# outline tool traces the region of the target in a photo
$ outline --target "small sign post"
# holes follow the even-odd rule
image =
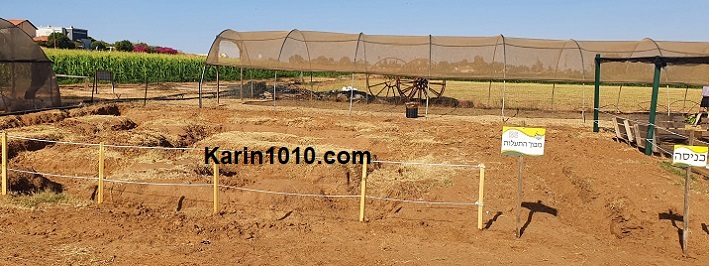
[[[541,128],[511,127],[503,126],[501,152],[504,155],[519,157],[518,188],[516,224],[516,236],[521,238],[520,225],[521,206],[522,190],[522,173],[524,161],[523,160],[524,156],[540,156],[544,154],[545,134],[545,129]]]
[[[689,196],[691,176],[691,167],[706,167],[707,163],[707,155],[709,152],[709,147],[693,146],[694,140],[694,131],[690,131],[689,146],[681,145],[675,145],[673,155],[673,165],[681,167],[686,167],[684,198],[683,228],[682,231],[682,249],[685,256],[687,255],[688,227],[689,221]]]

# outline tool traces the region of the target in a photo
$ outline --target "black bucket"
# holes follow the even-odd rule
[[[419,103],[415,102],[407,102],[406,104],[405,102],[406,108],[406,118],[417,118],[418,116],[418,111]]]

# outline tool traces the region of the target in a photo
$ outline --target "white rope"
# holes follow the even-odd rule
[[[332,195],[322,194],[300,193],[288,192],[273,191],[257,189],[223,185],[219,184],[218,187],[243,191],[268,194],[290,196],[328,198],[360,198],[361,195],[336,194]],[[455,202],[435,201],[413,200],[400,199],[367,195],[366,198],[370,199],[406,203],[436,205],[472,206],[484,206],[483,202]],[[111,179],[104,179],[105,182],[141,185],[164,186],[193,187],[210,187],[214,184],[195,184],[173,183],[163,183],[145,182]],[[8,168],[11,171],[24,173],[35,174],[46,176],[67,178],[89,180],[98,180],[98,178],[93,177],[73,176],[53,174],[44,173]]]
[[[284,192],[272,191],[257,189],[240,187],[224,185],[218,185],[219,187],[238,190],[259,193],[272,194],[276,195],[295,196],[307,197],[330,198],[359,198],[361,195],[342,195],[312,194],[302,193]]]
[[[376,160],[371,161],[374,163],[383,163],[394,164],[411,165],[432,166],[454,167],[461,167],[480,168],[485,168],[481,165],[457,164],[432,163],[416,162],[404,162],[392,161]]]
[[[99,146],[100,144],[80,143],[76,142],[56,141],[40,139],[32,138],[25,137],[13,136],[8,135],[8,138],[14,139],[18,139],[36,141],[49,143],[66,144],[76,145],[95,146]]]
[[[213,185],[211,184],[196,184],[174,183],[164,183],[144,182],[136,181],[124,180],[108,179],[104,179],[105,182],[116,183],[132,184],[139,185],[163,186],[168,186],[189,187],[210,187]]]
[[[52,174],[38,172],[28,171],[16,169],[8,168],[9,171],[19,172],[22,173],[35,174],[43,176],[57,177],[66,178],[78,179],[91,180],[98,180],[98,178],[93,177],[73,176],[66,175]]]
[[[191,148],[171,147],[151,146],[142,146],[122,145],[116,145],[104,144],[104,147],[121,148],[125,148],[146,149],[153,149],[174,150],[203,150],[201,149],[195,148]]]
[[[348,195],[346,194],[342,195],[334,194],[336,195],[300,193],[271,191],[258,189],[240,187],[224,185],[219,185],[219,187],[238,190],[259,193],[290,196],[310,197],[325,198],[360,198],[362,195]],[[407,203],[425,204],[434,205],[458,205],[469,206],[474,205],[481,206],[483,203],[475,202],[438,202],[434,201],[412,200],[399,199],[383,197],[373,196],[367,195],[366,198],[369,199]]]
[[[450,202],[434,201],[412,200],[399,199],[391,198],[384,197],[372,196],[367,195],[366,198],[371,199],[387,201],[399,202],[406,203],[425,204],[432,205],[464,205],[462,206],[478,205],[482,203],[474,202]]]

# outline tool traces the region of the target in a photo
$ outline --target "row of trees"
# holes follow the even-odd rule
[[[156,46],[151,46],[145,43],[140,43],[134,44],[127,40],[123,40],[115,43],[114,45],[115,49],[119,51],[132,52],[156,53],[163,54],[176,54],[179,52],[173,48]]]
[[[178,51],[172,48],[156,46],[151,46],[145,43],[140,43],[134,44],[128,40],[124,40],[116,42],[112,45],[101,40],[96,40],[91,37],[88,38],[91,40],[91,50],[97,50],[102,51],[109,50],[109,47],[113,46],[117,51],[132,52],[157,53],[162,54],[178,54]],[[82,48],[82,43],[71,41],[66,35],[56,32],[49,35],[46,42],[41,41],[37,43],[41,46],[50,48],[71,49],[78,49]]]

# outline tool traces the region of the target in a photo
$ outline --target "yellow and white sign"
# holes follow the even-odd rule
[[[545,136],[545,128],[511,127],[503,126],[501,151],[503,155],[516,156],[540,156],[544,154]]]
[[[695,146],[675,145],[673,155],[673,165],[681,166],[685,166],[707,167],[707,155],[709,151],[709,147]]]

